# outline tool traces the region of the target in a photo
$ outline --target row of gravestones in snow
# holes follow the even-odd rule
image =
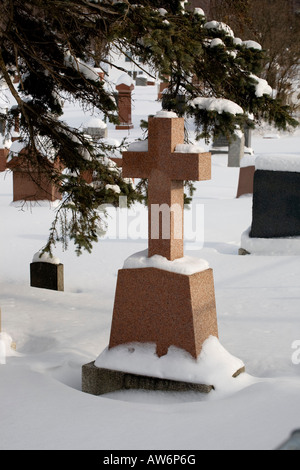
[[[249,164],[240,168],[240,175],[237,196],[253,193],[253,213],[251,230],[243,234],[240,254],[247,254],[257,250],[253,240],[275,239],[278,246],[278,239],[286,237],[296,237],[300,235],[300,203],[299,188],[300,158],[296,156],[284,155],[282,157],[276,156],[260,157],[256,159],[250,157]],[[59,191],[41,175],[34,178],[32,174],[28,174],[28,170],[20,165],[22,158],[16,157],[10,162],[9,166],[13,173],[14,200],[46,200],[55,201],[61,197]],[[47,272],[46,277],[49,281],[44,281],[40,284],[38,279],[42,279],[41,272],[46,267],[41,264],[33,268],[38,270],[36,277],[32,271],[33,285],[60,290],[63,290],[63,277],[62,264],[56,267],[52,264]],[[88,128],[87,132],[95,138],[104,137],[98,133],[104,129]],[[215,154],[229,142],[220,140],[215,146]],[[27,157],[24,149],[20,151],[20,156]],[[263,244],[259,242],[258,249],[264,249]]]
[[[124,388],[137,388],[161,390],[196,390],[208,393],[217,385],[210,382],[213,369],[219,370],[223,368],[231,381],[246,369],[239,359],[227,356],[218,344],[218,329],[214,288],[213,273],[205,259],[192,264],[183,255],[183,236],[178,237],[178,233],[183,234],[183,180],[201,181],[211,179],[211,153],[200,153],[192,147],[183,150],[184,134],[184,120],[167,113],[149,119],[148,151],[128,151],[123,154],[122,167],[123,177],[148,178],[149,228],[148,253],[144,256],[132,257],[118,275],[109,347],[94,361],[82,367],[82,390],[96,395]],[[299,158],[287,155],[282,157],[262,157],[257,159],[254,185],[252,231],[249,238],[294,237],[300,234]],[[56,260],[49,261],[37,257],[31,264],[31,281],[42,288],[41,279],[46,274],[46,281],[52,279],[54,284],[47,288],[63,290],[63,265]],[[152,206],[179,206],[181,214],[177,217],[168,217],[169,237],[165,237],[159,230],[154,230],[157,236],[152,237]],[[189,358],[202,358],[202,367],[198,368]],[[144,349],[145,344],[156,344],[156,350]],[[192,366],[194,379],[186,380]],[[165,262],[159,264],[155,255],[159,255]],[[169,349],[175,346],[176,352]],[[282,217],[279,222],[278,212]],[[200,356],[204,348],[205,354]]]

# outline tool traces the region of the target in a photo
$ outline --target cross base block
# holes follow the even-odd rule
[[[128,343],[156,343],[156,354],[160,357],[166,355],[170,346],[178,347],[190,353],[192,357],[197,358],[201,351],[203,343],[211,336],[218,337],[218,332],[213,273],[212,268],[190,275],[186,275],[154,268],[140,268],[136,269],[119,269],[111,331],[109,348]]]

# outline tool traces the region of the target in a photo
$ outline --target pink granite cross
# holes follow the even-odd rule
[[[183,243],[184,180],[194,181],[207,180],[211,179],[211,153],[183,153],[175,152],[177,145],[184,143],[184,118],[150,117],[148,125],[148,151],[128,151],[123,153],[122,171],[123,177],[148,179],[149,242],[148,256],[160,255],[172,261],[183,256],[184,252]]]

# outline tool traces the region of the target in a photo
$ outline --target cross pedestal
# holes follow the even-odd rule
[[[160,357],[167,354],[168,348],[173,345],[188,351],[195,359],[200,353],[203,342],[211,335],[218,336],[212,269],[189,276],[152,268],[144,268],[140,270],[119,270],[109,347],[135,342],[154,342],[157,346],[157,355]],[[184,118],[162,118],[152,117],[148,123],[148,152],[123,152],[122,173],[123,177],[148,178],[148,257],[159,255],[171,261],[184,257],[183,236],[184,180],[209,180],[211,176],[211,153],[188,153],[176,152],[176,147],[184,143]]]
[[[170,347],[174,346],[188,353],[192,358],[197,359],[202,349],[203,343],[211,336],[218,337],[218,332],[213,274],[212,270],[208,269],[188,275],[150,267],[138,269],[119,269],[108,351],[118,346],[151,343],[156,345],[157,359],[167,354]],[[123,177],[140,178],[148,178],[149,241],[148,258],[158,255],[166,259],[170,262],[183,257],[183,230],[184,180],[207,180],[211,178],[211,153],[202,153],[180,152],[180,147],[184,142],[184,118],[151,117],[148,124],[148,151],[140,152],[123,152],[122,171]],[[189,390],[194,386],[201,391],[210,391],[214,384],[194,384],[182,382],[175,382],[165,377],[159,389],[158,377],[147,377],[147,369],[144,376],[109,370],[98,367],[91,363],[83,367],[82,382],[83,391],[95,394],[100,394],[123,388],[144,388],[143,384],[147,384],[147,389],[182,390]]]

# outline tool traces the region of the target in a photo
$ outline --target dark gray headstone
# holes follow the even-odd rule
[[[254,176],[253,201],[253,210],[252,225],[250,237],[255,238],[276,238],[300,236],[300,173],[294,172],[268,171],[266,170],[256,170]]]
[[[212,147],[215,149],[221,148],[224,147],[228,147],[229,145],[229,141],[225,135],[219,135],[214,139]]]
[[[148,81],[147,77],[143,76],[137,76],[136,79],[136,86],[147,86]]]
[[[43,262],[34,262],[30,264],[30,283],[31,287],[34,287],[47,289],[60,291],[64,291],[64,268],[63,264],[55,264]]]
[[[184,114],[186,103],[186,99],[185,95],[176,95],[176,97],[173,96],[168,94],[169,93],[164,93],[162,96],[162,109],[167,110],[173,110],[174,104],[176,108],[176,112],[180,115]]]

